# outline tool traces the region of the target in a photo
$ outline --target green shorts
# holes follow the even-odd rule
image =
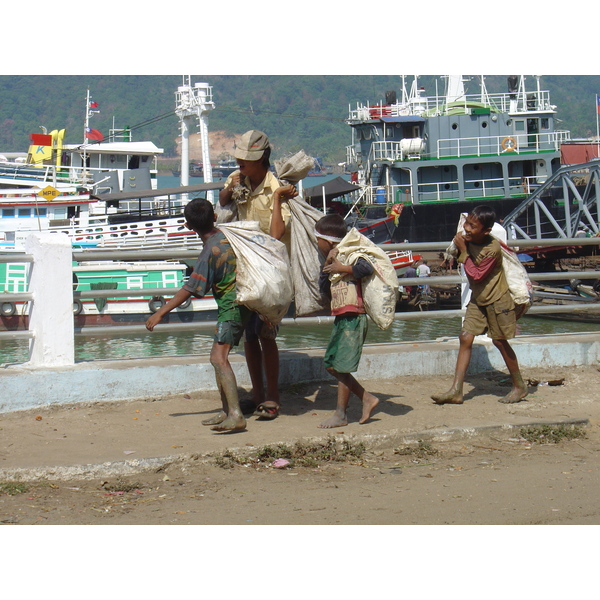
[[[489,305],[483,306],[479,306],[471,301],[467,306],[465,317],[462,327],[463,330],[475,336],[486,333],[492,339],[511,339],[515,337],[516,333],[516,326],[515,305],[509,293],[507,293],[497,301]]]
[[[349,314],[336,316],[328,347],[325,353],[324,364],[325,368],[331,368],[340,373],[351,373],[357,371],[361,356],[364,343],[368,328],[368,320],[366,314],[360,314],[353,313]]]
[[[215,329],[214,342],[227,344],[232,347],[234,347],[238,345],[244,332],[246,324],[252,313],[245,306],[240,306],[239,319],[233,320],[218,321]]]

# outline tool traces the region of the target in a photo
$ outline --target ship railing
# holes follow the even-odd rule
[[[69,165],[37,165],[26,163],[2,162],[0,166],[0,178],[13,181],[17,184],[29,180],[43,184],[55,185],[62,184],[93,188],[95,193],[119,192],[122,185],[118,177],[114,178],[110,175],[118,170],[104,167],[88,167]]]
[[[464,179],[462,191],[458,179],[447,180],[435,182],[418,183],[416,187],[417,191],[415,195],[410,184],[400,184],[369,186],[363,187],[361,196],[353,204],[386,204],[388,207],[397,203],[409,204],[418,203],[448,202],[455,201],[464,195],[467,200],[479,199],[484,200],[500,199],[506,197],[525,198],[546,182],[547,176],[528,176],[526,177],[509,177],[507,181],[500,177]]]
[[[474,105],[488,107],[495,112],[516,113],[525,113],[535,111],[550,112],[554,110],[550,102],[550,94],[548,90],[532,91],[512,94],[508,92],[503,92],[488,94],[482,98],[481,94],[465,94],[461,100],[452,102],[450,107],[444,95],[426,97],[422,96],[410,99],[407,103],[398,102],[393,104],[387,104],[382,101],[374,104],[357,104],[355,109],[349,108],[349,115],[347,119],[350,122],[357,122],[366,121],[388,116],[435,116],[443,114],[450,108],[454,109],[463,107],[467,115]]]
[[[75,364],[74,340],[76,335],[114,336],[146,333],[145,325],[84,327],[75,330],[73,315],[74,294],[72,285],[73,261],[103,261],[107,259],[147,262],[166,259],[183,260],[197,256],[193,251],[175,250],[149,252],[119,251],[114,254],[73,251],[66,235],[59,239],[44,233],[34,233],[29,237],[26,252],[18,255],[0,254],[0,263],[32,263],[31,274],[28,291],[14,294],[2,294],[0,304],[3,308],[10,303],[32,303],[36,310],[29,311],[29,330],[0,331],[0,341],[24,339],[29,340],[29,359],[24,365],[31,368],[69,367]],[[522,251],[530,247],[598,245],[598,239],[590,238],[561,239],[511,240],[509,246],[517,246]],[[600,310],[600,302],[585,302],[582,298],[582,302],[568,305],[533,306],[528,314]],[[535,273],[536,281],[547,281],[563,279],[600,279],[600,271],[568,271],[570,272]],[[386,244],[384,249],[392,252],[410,250],[417,252],[445,250],[450,242]],[[448,318],[464,316],[464,309],[458,310],[401,312],[394,314],[397,320],[439,317]],[[160,330],[166,332],[214,330],[215,322],[163,323]],[[107,298],[122,297],[124,290],[92,290],[79,293],[79,298]],[[462,284],[464,290],[466,279],[459,275],[428,277],[428,285]],[[332,317],[306,317],[296,319],[288,318],[283,320],[282,325],[310,325],[332,321]],[[175,288],[158,288],[142,290],[127,290],[128,296],[147,296],[151,294],[171,294]],[[402,285],[418,285],[424,282],[418,278],[402,279]],[[41,270],[35,269],[38,262],[44,266]]]
[[[569,139],[569,132],[560,131],[554,132],[535,134],[519,133],[507,136],[474,137],[450,139],[441,139],[437,141],[437,146],[433,158],[442,159],[472,156],[495,156],[547,151],[559,151],[561,143]]]
[[[518,155],[527,152],[559,151],[561,144],[570,139],[570,131],[558,131],[549,133],[535,134],[517,134],[510,136],[495,136],[442,139],[438,140],[434,151],[429,153],[423,151],[418,147],[405,149],[402,141],[378,141],[371,144],[368,160],[374,162],[381,161],[390,163],[415,159],[443,159],[474,156],[497,156],[514,154]],[[348,146],[348,162],[356,162],[356,156],[352,146]]]

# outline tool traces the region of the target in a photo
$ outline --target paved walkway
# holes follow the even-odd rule
[[[246,431],[237,433],[215,433],[200,423],[220,407],[217,392],[178,394],[160,400],[128,401],[65,405],[0,414],[0,482],[15,479],[62,479],[121,474],[156,468],[172,461],[194,457],[202,459],[213,453],[229,449],[251,450],[264,445],[343,434],[371,445],[402,445],[411,440],[430,438],[440,440],[497,428],[503,435],[520,426],[534,423],[583,421],[595,425],[600,421],[600,373],[596,365],[547,369],[524,369],[524,378],[544,382],[565,379],[561,385],[532,385],[527,401],[512,405],[501,404],[497,400],[508,392],[507,376],[499,371],[469,376],[465,404],[458,406],[437,406],[429,398],[430,394],[448,389],[451,378],[447,376],[404,376],[393,379],[365,381],[367,388],[378,396],[381,402],[371,421],[359,426],[360,402],[352,397],[347,427],[325,430],[317,427],[332,411],[335,405],[336,389],[334,380],[282,386],[282,414],[275,421],[264,421],[249,417]]]

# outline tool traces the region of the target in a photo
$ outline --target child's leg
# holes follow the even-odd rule
[[[252,385],[252,400],[256,406],[268,401],[272,406],[279,406],[280,402],[279,389],[279,353],[276,339],[277,329],[266,324],[257,315],[253,313],[247,326],[246,339],[244,345],[244,351]],[[266,381],[266,394],[263,380],[263,369]]]
[[[455,369],[455,376],[452,386],[448,392],[441,394],[432,395],[431,398],[438,404],[463,404],[463,387],[464,381],[471,357],[474,338],[475,336],[463,330],[459,335],[460,346]]]
[[[350,393],[353,393],[361,399],[363,405],[361,418],[358,423],[363,424],[368,421],[373,411],[379,402],[378,398],[366,391],[362,385],[349,373],[339,373],[331,367],[327,369],[338,381],[338,392],[336,409],[331,417],[319,425],[320,428],[333,428],[347,425],[347,409],[349,401]]]
[[[259,405],[265,398],[263,379],[263,362],[262,349],[258,339],[244,342],[244,352],[247,366],[252,386],[252,399],[255,405]]]
[[[521,375],[516,354],[506,339],[494,339],[493,343],[500,351],[511,376],[512,382],[512,388],[509,394],[498,401],[505,403],[515,403],[524,399],[528,394],[528,390]]]
[[[223,408],[221,412],[216,416],[203,422],[205,424],[214,424],[212,429],[216,431],[232,431],[243,430],[246,426],[246,422],[242,414],[239,403],[236,378],[228,358],[229,353],[231,349],[231,345],[222,343],[214,343],[211,353],[210,359],[215,371],[217,384],[221,397]]]

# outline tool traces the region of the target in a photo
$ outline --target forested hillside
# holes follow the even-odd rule
[[[324,76],[201,76],[192,76],[192,82],[206,82],[213,86],[213,97],[216,107],[209,115],[209,130],[238,134],[254,127],[266,131],[275,147],[275,159],[281,151],[303,150],[312,155],[319,155],[327,162],[339,162],[345,159],[345,146],[350,142],[350,129],[344,122],[350,105],[354,107],[357,102],[377,102],[385,97],[385,91],[394,90],[400,95],[402,83],[401,76]],[[30,133],[40,133],[42,126],[49,130],[66,128],[66,143],[81,143],[83,139],[86,94],[88,87],[94,101],[99,103],[100,113],[92,117],[91,126],[107,135],[110,127],[133,127],[133,140],[151,140],[164,149],[167,156],[175,155],[179,124],[175,111],[175,93],[182,80],[181,76],[41,76],[0,76],[0,151],[27,151]],[[571,130],[573,137],[585,137],[596,134],[595,94],[600,92],[600,76],[570,76],[542,76],[541,87],[550,91],[552,101],[558,108],[559,128]],[[429,95],[444,93],[444,82],[439,77],[423,76],[418,80]],[[490,93],[506,91],[506,76],[488,76],[485,81]],[[467,88],[471,94],[479,91],[478,77],[473,77]],[[535,79],[528,77],[528,87],[534,89]],[[406,86],[410,86],[413,76],[406,76]]]

